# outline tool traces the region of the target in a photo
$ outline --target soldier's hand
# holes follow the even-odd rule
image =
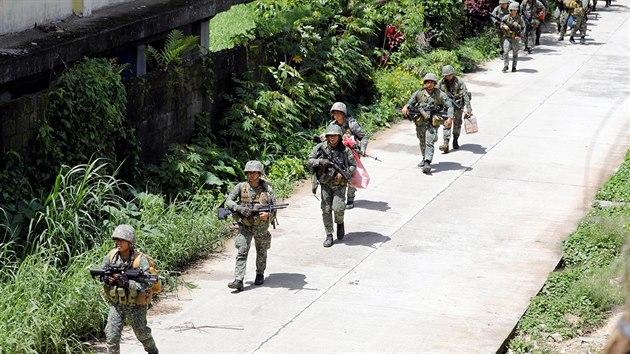
[[[269,212],[260,212],[259,215],[260,219],[266,221],[269,219]]]
[[[252,211],[250,208],[243,206],[238,206],[237,208],[237,212],[241,214],[241,215],[245,217],[249,217],[252,215]]]
[[[343,182],[344,178],[341,174],[337,172],[334,177],[335,183],[340,184]]]
[[[452,120],[451,118],[447,118],[444,123],[445,128],[451,128],[452,124]]]
[[[322,167],[327,168],[331,166],[332,164],[332,162],[330,160],[326,159],[319,159],[319,165]]]
[[[409,115],[408,114],[409,109],[407,105],[406,105],[402,108],[401,112],[405,117]]]

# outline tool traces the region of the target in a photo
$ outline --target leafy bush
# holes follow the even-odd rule
[[[621,165],[617,171],[604,185],[598,192],[596,196],[597,199],[610,201],[630,203],[630,149],[626,155],[625,160]]]
[[[169,66],[180,65],[183,61],[185,56],[198,46],[198,37],[194,36],[185,36],[181,30],[173,29],[167,36],[164,46],[162,50],[158,50],[150,45],[146,46],[146,56],[147,62],[150,66],[154,66],[161,70],[166,70]]]

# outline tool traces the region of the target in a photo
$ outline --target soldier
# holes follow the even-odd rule
[[[449,153],[449,143],[452,130],[453,142],[453,149],[459,149],[458,139],[461,131],[463,110],[465,105],[467,117],[473,114],[470,102],[470,94],[465,84],[462,80],[455,76],[455,69],[450,65],[445,65],[442,70],[442,79],[438,82],[437,87],[449,97],[454,108],[454,113],[452,122],[453,128],[450,127],[451,123],[448,119],[444,124],[443,137],[444,143],[438,148],[445,153]]]
[[[364,131],[359,122],[347,115],[346,105],[341,102],[335,102],[331,108],[330,111],[334,120],[328,125],[336,125],[340,127],[344,136],[352,136],[359,146],[357,152],[359,156],[365,156],[368,140]],[[354,202],[356,193],[356,189],[352,185],[348,185],[347,194],[346,209],[352,209],[354,206]]]
[[[574,18],[574,24],[572,28],[569,41],[574,44],[575,42],[574,36],[577,30],[579,30],[581,35],[580,44],[586,44],[585,37],[587,29],[586,24],[586,9],[582,5],[581,1],[575,1],[576,6],[572,9],[572,14]]]
[[[438,80],[436,75],[432,73],[427,73],[424,78],[424,88],[413,93],[409,101],[402,109],[402,114],[407,117],[409,114],[409,108],[417,109],[423,113],[413,115],[413,120],[416,125],[416,133],[419,140],[419,145],[423,155],[422,160],[417,166],[422,168],[422,172],[426,174],[430,173],[434,150],[434,144],[437,140],[437,129],[440,124],[435,122],[440,120],[437,116],[437,112],[441,111],[446,108],[447,121],[452,121],[453,115],[453,107],[446,94],[439,89],[435,87]]]
[[[560,26],[561,24],[560,33],[558,40],[561,41],[563,40],[567,29],[569,16],[574,15],[574,23],[571,37],[573,37],[574,31],[578,26],[577,21],[577,17],[585,14],[585,10],[582,8],[580,0],[562,0],[564,11],[561,13]],[[581,21],[583,22],[581,30],[583,37],[581,42],[584,42],[584,37],[586,33],[586,25],[585,21]],[[581,9],[577,11],[577,16],[575,13],[576,9]]]
[[[147,325],[147,310],[152,298],[152,281],[140,282],[128,279],[124,273],[119,273],[103,279],[105,298],[109,301],[110,307],[105,331],[108,354],[119,354],[121,334],[125,320],[128,319],[138,340],[142,343],[146,353],[159,353],[151,333],[151,329]],[[128,269],[139,269],[148,274],[150,270],[150,264],[147,256],[139,252],[135,252],[136,235],[132,226],[127,224],[117,225],[111,237],[115,241],[116,247],[105,256],[103,268],[105,269],[111,265],[120,265]]]
[[[516,72],[516,67],[518,59],[518,54],[519,44],[521,37],[521,33],[525,26],[522,19],[518,14],[519,5],[516,3],[511,3],[509,6],[509,10],[510,14],[503,17],[502,20],[503,24],[502,28],[504,32],[503,56],[504,62],[504,66],[502,70],[504,73],[508,71],[509,55],[510,49],[512,52],[512,72]]]
[[[494,17],[492,18],[494,22],[497,26],[499,38],[499,47],[501,52],[503,52],[503,48],[504,32],[501,27],[501,23],[500,19],[509,14],[508,6],[511,0],[499,0],[499,5],[496,6],[491,13]]]
[[[526,25],[526,30],[524,34],[524,40],[525,50],[530,54],[532,50],[529,44],[529,38],[532,31],[535,33],[535,45],[540,45],[541,27],[541,22],[539,17],[546,12],[546,7],[541,1],[537,0],[527,0],[523,0],[520,7],[521,15],[525,21]],[[534,7],[534,1],[536,2]]]
[[[351,176],[356,169],[356,162],[353,155],[348,147],[344,146],[341,140],[343,132],[341,128],[337,125],[333,124],[328,126],[326,130],[326,141],[316,145],[309,156],[308,161],[308,165],[314,169],[316,178],[321,186],[321,205],[323,221],[326,234],[326,238],[323,244],[324,247],[330,247],[333,243],[333,214],[334,216],[334,221],[337,225],[337,239],[342,240],[345,235],[344,219],[346,186],[348,182],[340,171],[343,171],[347,176]]]
[[[271,184],[263,178],[264,172],[262,163],[253,159],[246,163],[244,170],[247,180],[236,185],[226,197],[225,206],[235,212],[234,216],[238,226],[238,234],[235,240],[237,251],[235,270],[235,280],[229,283],[227,287],[239,291],[243,290],[243,281],[246,271],[246,264],[251,243],[253,237],[256,250],[256,270],[255,285],[262,285],[264,281],[264,273],[267,261],[267,251],[270,247],[271,241],[271,234],[268,230],[271,222],[275,217],[276,211],[266,212],[257,212],[245,204],[273,205],[277,201]]]

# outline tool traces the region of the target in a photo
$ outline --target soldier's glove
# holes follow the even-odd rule
[[[126,274],[115,274],[114,277],[116,281],[116,286],[123,288],[128,288],[129,286],[129,280]]]
[[[114,281],[113,277],[105,276],[101,276],[100,279],[100,281],[104,283],[105,285],[110,286],[110,287],[114,285],[113,282]]]
[[[249,217],[252,215],[252,211],[250,208],[243,206],[238,206],[236,209],[238,213],[245,217]]]
[[[319,165],[322,167],[327,168],[331,166],[332,166],[332,162],[330,160],[326,159],[319,159]]]

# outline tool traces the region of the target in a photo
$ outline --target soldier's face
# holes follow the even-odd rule
[[[344,121],[344,116],[343,112],[339,111],[334,111],[332,112],[333,118],[338,122],[336,123],[342,124]]]
[[[338,135],[327,135],[326,137],[329,144],[330,145],[334,147],[335,146],[338,144],[340,136]]]
[[[248,171],[247,173],[246,171],[247,180],[250,182],[258,180],[260,176],[260,173],[258,172],[252,171]]]
[[[436,83],[435,82],[431,80],[428,80],[424,82],[424,87],[429,91],[433,91],[435,87]]]
[[[449,81],[450,81],[452,80],[454,76],[453,74],[448,74],[450,75],[445,76],[445,79]]]
[[[131,243],[126,240],[118,239],[114,239],[116,246],[116,247],[119,252],[124,252],[122,253],[129,251],[131,248]]]
[[[501,8],[506,9],[508,7],[508,3],[503,3],[505,4],[500,4]]]
[[[515,17],[517,13],[517,10],[513,10],[515,9],[511,10],[510,11],[510,15],[511,17]]]

